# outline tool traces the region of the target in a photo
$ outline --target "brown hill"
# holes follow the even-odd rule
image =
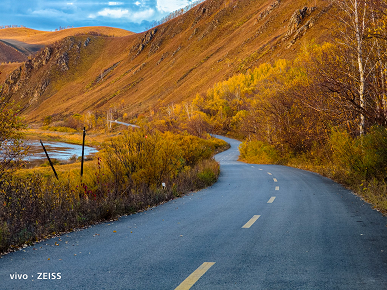
[[[28,61],[11,74],[2,87],[2,96],[20,102],[29,121],[42,121],[44,117],[51,115],[55,120],[71,114],[97,110],[102,112],[112,107],[119,108],[130,115],[174,102],[192,99],[198,93],[203,93],[215,83],[265,62],[280,58],[292,58],[313,39],[317,43],[329,39],[329,32],[334,26],[333,20],[328,17],[331,8],[327,1],[275,0],[208,0],[192,9],[185,14],[144,33],[112,38],[93,35],[73,36],[44,49],[32,60]]]
[[[26,28],[14,28],[0,29],[0,84],[6,80],[6,76],[15,69],[15,63],[27,61],[28,57],[32,56],[37,52],[46,46],[62,40],[67,37],[76,35],[85,34],[103,35],[111,37],[118,37],[132,35],[132,32],[126,30],[115,28],[99,26],[95,27],[90,27],[72,28],[54,32],[42,31]]]
[[[0,62],[22,62],[27,60],[29,56],[34,54],[38,51],[44,47],[44,45],[30,44],[22,42],[12,39],[0,40]]]
[[[26,28],[14,28],[0,29],[0,39],[11,39],[30,44],[36,44],[47,45],[63,39],[67,37],[76,35],[81,34],[90,34],[88,33],[100,34],[108,36],[118,37],[127,36],[134,33],[123,29],[109,27],[99,26],[93,26],[91,27],[70,28],[57,31],[53,32],[47,31],[40,31],[32,29]]]
[[[0,63],[17,62],[22,62],[27,60],[28,56],[32,55],[44,47],[67,37],[82,34],[93,34],[97,35],[99,34],[112,37],[116,37],[127,36],[133,34],[132,32],[121,29],[108,27],[83,27],[79,28],[71,28],[53,32],[35,30],[27,28],[14,28],[0,29]]]
[[[7,42],[0,40],[0,63],[17,62],[22,62],[27,60],[27,56],[7,43]]]

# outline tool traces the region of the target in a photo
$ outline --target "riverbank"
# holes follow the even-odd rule
[[[73,144],[82,145],[83,137],[83,132],[64,132],[47,130],[30,128],[25,131],[26,139],[51,141],[62,142]],[[91,147],[100,148],[101,144],[108,139],[117,135],[117,133],[111,133],[107,134],[104,132],[98,132],[94,131],[91,133],[86,131],[85,145]]]
[[[59,177],[57,181],[49,167],[18,171],[5,182],[0,183],[0,212],[4,213],[0,218],[0,253],[9,251],[45,238],[103,221],[117,218],[121,215],[135,213],[191,192],[211,185],[217,180],[219,173],[219,165],[212,157],[215,152],[228,147],[224,141],[216,139],[204,139],[186,134],[163,133],[156,131],[133,130],[133,134],[124,133],[107,144],[105,149],[98,158],[85,163],[83,177],[80,176],[80,162],[55,167]]]
[[[21,172],[42,166],[50,167],[48,161],[39,141],[40,139],[45,146],[51,159],[55,165],[65,165],[73,163],[79,160],[82,150],[83,132],[65,132],[45,130],[36,128],[30,128],[25,130],[25,135],[24,137],[26,144],[29,148],[29,155],[25,159],[26,162],[24,168]],[[100,150],[103,141],[109,138],[108,135],[97,132],[93,132],[92,134],[87,134],[85,140],[85,159],[91,160],[93,155]]]

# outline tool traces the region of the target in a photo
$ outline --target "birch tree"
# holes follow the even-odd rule
[[[337,16],[340,25],[338,30],[337,45],[337,59],[346,60],[340,63],[341,67],[340,74],[336,74],[344,79],[346,83],[341,82],[341,89],[334,91],[339,94],[345,95],[348,103],[353,108],[353,112],[357,114],[359,120],[358,125],[360,135],[364,134],[367,128],[375,124],[387,126],[386,78],[387,64],[387,56],[386,52],[387,48],[386,25],[386,1],[382,0],[333,0],[339,9]],[[337,89],[340,80],[334,81]]]
[[[354,65],[353,75],[351,70],[347,72],[348,76],[353,79],[355,84],[357,84],[358,104],[358,108],[360,115],[359,132],[362,136],[365,132],[366,89],[367,81],[367,76],[369,76],[372,65],[370,62],[370,55],[372,51],[366,49],[366,36],[370,26],[369,15],[370,17],[370,9],[366,0],[334,0],[342,13],[339,17],[339,20],[341,24],[340,32],[340,37],[338,40],[339,45],[344,46],[350,57],[350,61],[353,60],[352,65]]]

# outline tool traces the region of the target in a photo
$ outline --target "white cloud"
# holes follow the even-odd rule
[[[106,8],[101,11],[98,12],[97,15],[100,16],[112,18],[121,18],[129,14],[129,10],[127,9],[114,9]]]
[[[163,12],[172,12],[182,8],[188,5],[188,1],[186,0],[157,0],[157,5],[156,7],[158,11]]]
[[[99,17],[102,17],[118,19],[126,19],[132,22],[136,23],[140,23],[144,20],[152,20],[155,15],[155,11],[154,10],[150,8],[146,10],[135,12],[128,9],[114,9],[106,8],[94,14],[90,14],[88,17],[92,19]]]
[[[125,4],[122,2],[108,2],[108,5],[111,6],[119,6]]]
[[[137,0],[134,4],[137,6],[140,6],[142,3],[138,1]]]
[[[150,8],[150,9],[145,10],[137,12],[135,12],[128,18],[132,21],[137,23],[141,23],[144,20],[154,20],[155,15],[155,11],[154,10]]]
[[[50,9],[44,9],[32,11],[31,14],[34,15],[45,18],[65,18],[69,15],[62,11],[56,9],[52,9],[48,8]]]

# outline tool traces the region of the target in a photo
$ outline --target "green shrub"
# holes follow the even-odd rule
[[[51,124],[52,120],[52,116],[46,116],[45,118],[44,116],[43,125],[46,126],[47,126]]]
[[[359,147],[362,148],[362,171],[364,171],[366,179],[369,179],[375,177],[380,178],[384,178],[386,174],[387,170],[387,132],[386,128],[380,126],[372,127],[368,134],[365,135],[361,140],[357,142]]]
[[[203,186],[208,186],[212,184],[217,180],[217,176],[216,176],[215,172],[212,171],[211,168],[205,168],[204,170],[198,173],[198,179],[205,185]]]
[[[6,247],[7,245],[7,241],[9,237],[9,232],[8,227],[6,222],[1,222],[0,220],[0,251],[1,253],[1,249]]]
[[[369,132],[366,135],[354,138],[345,131],[341,131],[337,129],[332,130],[329,143],[332,151],[332,160],[334,164],[338,165],[351,177],[356,179],[365,180],[371,179],[375,177],[382,178],[386,175],[387,169],[387,130],[382,127],[376,126],[371,128]]]
[[[75,176],[75,172],[62,173],[59,180],[47,178],[41,174],[24,177],[10,176],[0,182],[0,253],[35,241],[57,233],[64,232],[103,220],[115,218],[120,215],[133,213],[142,210],[186,193],[210,185],[215,182],[219,173],[219,165],[214,159],[204,157],[211,155],[212,149],[208,150],[207,146],[212,146],[212,141],[196,137],[192,139],[199,149],[193,148],[186,150],[180,146],[188,138],[184,135],[178,135],[163,134],[156,131],[152,132],[135,129],[137,130],[129,131],[105,145],[105,152],[98,157],[98,161],[89,166],[82,178]],[[196,163],[189,166],[187,161],[193,154]],[[166,183],[166,187],[162,188],[161,183]]]

